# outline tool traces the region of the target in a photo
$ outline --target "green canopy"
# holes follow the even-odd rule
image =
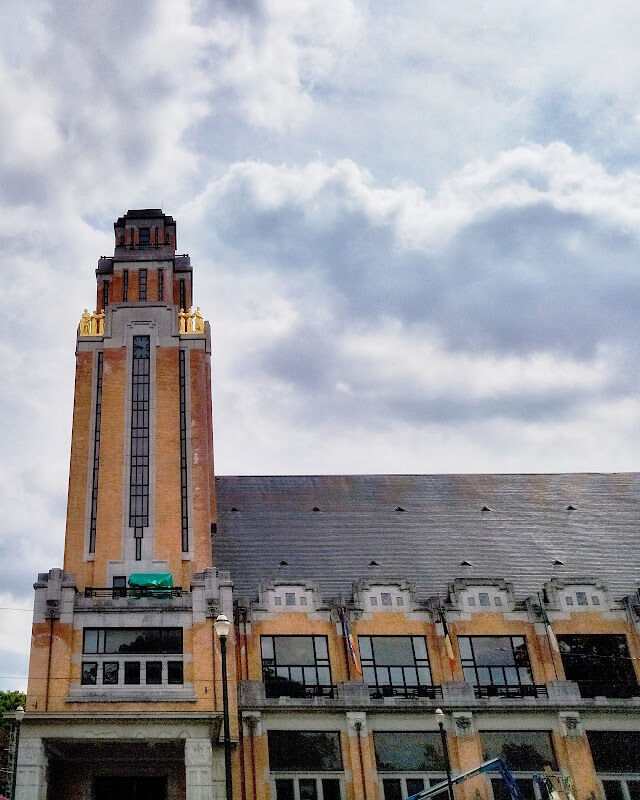
[[[137,573],[129,575],[129,586],[133,588],[169,588],[173,587],[173,577],[171,573]]]

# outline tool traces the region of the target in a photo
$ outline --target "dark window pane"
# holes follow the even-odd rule
[[[301,778],[299,781],[299,794],[300,800],[317,800],[317,788],[315,779],[307,779]]]
[[[563,635],[558,638],[566,679],[578,682],[583,697],[592,697],[597,695],[616,696],[631,696],[637,687],[637,683],[625,636],[617,635],[591,634],[593,635]]]
[[[342,770],[342,764],[339,732],[282,731],[268,731],[269,762],[271,771],[284,770],[311,771]]]
[[[640,781],[636,780],[627,780],[627,786],[631,800],[640,800]]]
[[[436,732],[413,732],[375,731],[374,736],[377,768],[382,771],[425,771],[440,770],[444,768],[444,759],[440,735]]]
[[[313,638],[309,636],[276,636],[274,639],[276,658],[278,664],[311,665],[315,664],[315,659],[313,643]]]
[[[476,664],[485,666],[514,664],[514,658],[510,637],[472,637],[474,651]]]
[[[139,244],[150,244],[150,228],[144,228],[139,228]]]
[[[620,781],[612,780],[603,780],[602,783],[606,800],[625,800]]]
[[[84,640],[83,653],[98,653],[98,631],[95,629],[84,629]]]
[[[276,779],[275,783],[276,785],[276,800],[294,800],[294,789],[293,780],[289,779]]]
[[[182,628],[130,628],[126,629],[105,629],[105,653],[129,653],[133,654],[152,653],[182,653]]]
[[[340,783],[338,779],[332,779],[322,779],[322,784],[323,800],[341,800],[340,787]]]
[[[152,685],[158,685],[162,683],[162,662],[158,661],[146,661],[146,683]]]
[[[587,735],[595,767],[597,772],[630,773],[640,773],[640,732],[634,731],[588,731]]]
[[[125,662],[124,667],[124,683],[127,684],[136,685],[140,684],[140,662]]]
[[[400,780],[394,779],[383,779],[384,800],[402,800],[401,784]]]
[[[103,684],[109,685],[113,685],[118,683],[119,666],[118,662],[103,662]]]
[[[183,661],[169,661],[167,664],[167,678],[168,684],[183,684]]]
[[[500,756],[504,758],[509,768],[513,770],[543,770],[548,764],[553,770],[557,768],[550,732],[546,731],[492,731],[480,733],[485,760],[491,758]]]
[[[393,666],[394,665],[413,665],[415,662],[411,638],[407,636],[374,636],[372,639],[374,657],[377,664]]]
[[[81,683],[84,685],[95,685],[97,681],[97,663],[93,662],[82,662],[82,668]]]
[[[407,788],[407,795],[410,796],[416,794],[424,789],[424,781],[419,778],[407,778],[406,782]]]

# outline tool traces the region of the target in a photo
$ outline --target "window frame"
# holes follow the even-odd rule
[[[486,696],[497,696],[501,695],[514,697],[531,696],[538,696],[528,647],[526,634],[496,634],[494,635],[458,635],[457,639],[461,665],[465,681],[472,684],[477,697]],[[483,640],[497,640],[504,639],[509,640],[511,648],[512,661],[492,664],[478,664],[474,646],[474,641]],[[519,663],[517,654],[524,652],[517,650],[513,640],[522,640],[526,657],[526,664]],[[466,640],[471,653],[471,658],[463,656],[463,644]],[[516,681],[507,681],[507,669],[515,672]],[[494,670],[502,672],[503,682],[495,681]],[[521,671],[528,670],[529,681],[523,681]],[[474,681],[469,681],[469,671],[473,671]],[[484,671],[481,679],[480,670]]]
[[[430,664],[427,636],[419,635],[372,635],[367,634],[358,636],[358,647],[364,682],[369,686],[370,695],[374,700],[392,696],[413,697],[417,696],[434,697],[439,694],[438,689],[433,683],[433,676]],[[399,665],[392,665],[376,662],[374,642],[377,639],[409,639],[413,656],[413,664]],[[421,640],[424,644],[426,658],[417,657],[415,639]],[[393,682],[391,669],[402,670],[402,683]],[[361,644],[362,640],[368,640],[371,658],[363,656]],[[404,670],[415,670],[417,683],[407,682],[407,674]],[[378,670],[386,670],[389,679],[389,683],[380,683]],[[421,682],[419,669],[426,669],[428,673],[428,683]],[[370,674],[367,670],[373,670],[374,683],[370,683],[366,676]]]
[[[325,772],[311,771],[298,772],[286,771],[280,772],[271,772],[270,776],[271,796],[273,800],[277,800],[277,781],[282,780],[289,780],[293,782],[294,786],[294,800],[300,800],[299,780],[316,780],[316,788],[317,800],[324,800],[324,794],[322,784],[322,780],[338,780],[339,784],[341,800],[346,800],[345,780],[343,771],[339,772],[329,771]]]
[[[275,634],[262,634],[260,638],[260,648],[262,675],[265,686],[267,697],[276,697],[287,696],[304,698],[319,696],[325,696],[332,697],[335,690],[332,680],[328,637],[324,635],[308,634],[297,635]],[[310,639],[312,643],[314,659],[314,664],[297,664],[279,663],[276,648],[276,639]],[[318,657],[318,642],[321,638],[324,642],[324,648],[327,654],[326,658]],[[264,652],[265,641],[270,639],[273,658],[265,657]],[[321,670],[328,670],[329,680],[328,684],[320,681],[319,672]],[[302,680],[298,680],[292,677],[292,670],[299,670]],[[308,679],[308,670],[313,670],[315,674],[315,682]],[[288,676],[278,674],[278,670],[283,671],[287,670]],[[273,670],[273,675],[267,675],[267,670]]]

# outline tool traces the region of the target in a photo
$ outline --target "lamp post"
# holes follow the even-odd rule
[[[222,668],[223,700],[224,751],[225,765],[226,800],[232,800],[231,746],[229,720],[228,686],[227,667],[227,656],[226,652],[227,638],[230,630],[231,624],[226,615],[222,614],[215,619],[214,627],[220,640]]]
[[[11,800],[15,800],[16,794],[17,768],[18,766],[18,756],[20,732],[20,725],[25,715],[24,707],[18,706],[14,712],[14,716],[16,728],[14,761],[12,779]]]
[[[446,733],[444,727],[444,712],[439,707],[435,712],[436,719],[438,723],[443,749],[447,779],[448,800],[455,800],[451,772],[451,768]]]

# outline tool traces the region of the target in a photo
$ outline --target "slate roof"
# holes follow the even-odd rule
[[[324,598],[348,592],[357,579],[383,576],[391,580],[406,579],[415,582],[419,599],[446,594],[447,586],[457,577],[497,577],[513,581],[517,599],[539,591],[547,579],[591,576],[605,581],[616,599],[636,592],[640,584],[640,473],[572,474],[462,475],[226,476],[217,478],[218,524],[213,540],[214,565],[230,571],[237,593],[255,597],[260,580],[308,578],[318,581]],[[371,561],[380,563],[380,571],[368,566]],[[460,567],[462,561],[470,562],[471,567]],[[282,560],[290,565],[279,569]]]

